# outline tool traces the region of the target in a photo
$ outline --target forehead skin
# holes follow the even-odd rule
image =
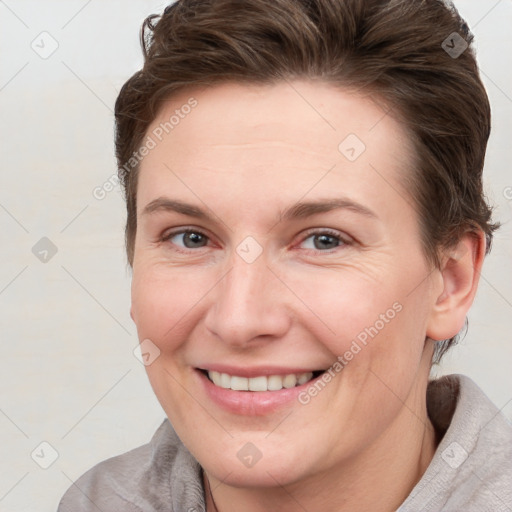
[[[332,190],[350,190],[350,197],[377,210],[383,221],[394,222],[396,212],[389,212],[388,201],[398,202],[410,213],[413,201],[400,183],[404,173],[411,172],[412,145],[402,126],[371,98],[353,94],[329,84],[319,82],[298,81],[265,86],[228,83],[206,88],[189,89],[174,96],[164,104],[146,134],[158,143],[141,162],[139,179],[137,208],[138,216],[145,205],[159,195],[179,190],[195,201],[206,180],[209,195],[225,196],[227,183],[231,192],[250,191],[236,206],[236,218],[230,218],[228,223],[276,223],[276,209],[271,207],[270,192],[278,201],[281,210],[308,194],[303,199],[326,195],[333,197]],[[188,114],[180,116],[178,124],[169,127],[169,116],[188,102],[193,97],[198,103]],[[354,145],[355,140],[357,152],[365,149],[355,161],[349,161],[342,151]],[[212,209],[224,221],[218,209]],[[168,134],[161,129],[167,125]]]

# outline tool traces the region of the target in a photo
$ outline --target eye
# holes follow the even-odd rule
[[[342,236],[339,232],[327,229],[309,232],[308,235],[301,243],[306,245],[305,249],[323,252],[330,252],[338,247],[343,246],[350,245],[351,241],[346,237]],[[311,240],[311,242],[307,241]]]
[[[351,245],[351,240],[337,231],[326,229],[309,232],[307,237],[303,239],[301,243],[306,250],[325,252],[331,252],[338,247]],[[200,230],[193,228],[184,228],[179,230],[170,232],[164,235],[161,239],[162,242],[169,242],[176,247],[177,252],[187,252],[194,249],[198,249],[207,246],[209,237]],[[181,251],[180,247],[186,249]]]
[[[174,231],[164,235],[161,239],[162,242],[170,242],[174,245],[189,250],[195,249],[203,247],[207,244],[208,238],[204,233],[196,229],[186,228],[178,231]],[[187,252],[179,249],[176,249],[180,252]],[[181,244],[177,241],[181,239]]]

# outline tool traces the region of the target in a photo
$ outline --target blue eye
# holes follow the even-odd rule
[[[208,239],[208,237],[203,233],[195,229],[182,229],[182,230],[169,233],[164,238],[163,236],[162,241],[170,241],[175,245],[179,247],[183,247],[186,249],[194,249],[204,247]],[[183,245],[178,244],[172,240],[181,236]]]
[[[307,250],[314,250],[322,252],[326,252],[334,249],[340,246],[349,245],[349,242],[343,239],[338,232],[333,231],[329,230],[318,230],[314,232],[310,232],[308,236],[302,241],[302,245],[308,240],[312,240],[309,247],[306,247]]]
[[[350,240],[343,237],[339,232],[327,229],[323,229],[309,232],[307,237],[303,239],[300,245],[305,244],[309,239],[308,246],[304,248],[309,251],[324,252],[330,253],[338,247],[347,246],[351,244]],[[199,249],[208,245],[209,237],[198,229],[190,228],[186,228],[168,233],[161,238],[161,242],[169,242],[175,247],[177,252],[187,252],[195,249]],[[178,242],[181,236],[181,243]]]

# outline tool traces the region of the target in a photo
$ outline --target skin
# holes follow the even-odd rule
[[[401,184],[401,177],[410,170],[411,147],[405,130],[371,99],[324,83],[300,80],[264,86],[230,83],[186,90],[168,100],[148,130],[148,135],[192,96],[199,104],[141,161],[137,203],[138,225],[134,251],[131,312],[140,340],[150,339],[161,353],[146,369],[152,388],[182,441],[204,468],[219,512],[297,511],[394,510],[404,501],[427,467],[436,449],[435,432],[426,413],[425,397],[433,346],[432,340],[448,339],[460,330],[475,293],[485,248],[482,235],[467,236],[443,256],[441,269],[431,269],[423,252],[414,201]],[[242,367],[276,365],[324,370],[349,349],[357,335],[373,324],[397,302],[402,308],[307,406],[296,401],[272,413],[252,416],[230,413],[208,399],[193,368],[217,362]],[[355,201],[374,212],[374,218],[348,209],[340,209],[288,221],[279,214],[299,201],[341,197]],[[213,220],[199,219],[167,210],[142,213],[151,201],[166,196],[206,209]],[[364,142],[366,150],[352,163],[337,148],[351,132]],[[237,254],[237,246],[250,235],[263,251],[251,264]],[[236,453],[250,441],[263,456],[251,469],[242,464]],[[198,244],[181,234],[162,240],[171,230],[190,226],[207,236]],[[335,230],[339,238],[320,240],[309,232],[314,227],[318,236],[326,229]],[[215,509],[208,497],[208,510]]]

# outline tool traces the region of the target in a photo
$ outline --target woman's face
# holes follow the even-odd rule
[[[209,474],[235,486],[273,486],[300,481],[362,457],[384,442],[399,442],[399,436],[423,431],[424,396],[431,352],[424,340],[431,327],[433,307],[443,288],[437,272],[431,272],[422,252],[418,219],[411,198],[401,184],[401,176],[409,173],[410,145],[400,125],[374,102],[326,84],[298,81],[267,86],[224,84],[180,93],[167,103],[146,133],[147,153],[140,165],[132,291],[132,316],[149,355],[146,368],[152,387],[180,438]]]

